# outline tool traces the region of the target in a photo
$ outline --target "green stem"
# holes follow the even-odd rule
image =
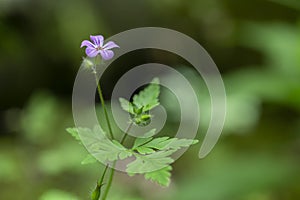
[[[107,185],[104,191],[102,198],[102,200],[106,200],[108,194],[111,187],[114,175],[115,169],[114,170],[116,162],[114,162],[112,166],[108,181]]]
[[[108,168],[108,165],[106,165],[106,166],[103,173],[101,177],[102,178],[98,180],[100,181],[97,182],[97,185],[101,187],[103,184],[104,178]]]
[[[109,132],[111,139],[115,139],[114,138],[112,131],[111,125],[109,119],[107,111],[105,104],[105,103],[102,92],[100,83],[97,76],[96,71],[94,71],[95,78],[97,86],[98,92],[100,99],[104,112],[108,127],[109,131]]]
[[[122,144],[123,144],[127,136],[129,131],[131,128],[133,124],[133,122],[130,122],[130,123],[125,132],[120,142]]]
[[[112,168],[111,167],[111,172],[109,178],[106,188],[103,194],[102,200],[105,200],[108,194],[112,183],[115,170],[115,168],[114,170],[116,162],[114,162]],[[133,122],[131,122],[127,128],[122,138],[120,143],[123,144],[133,124]]]
[[[101,177],[97,182],[96,188],[95,189],[91,195],[91,199],[94,200],[99,200],[99,199],[101,195],[101,189],[104,184],[104,182],[103,184],[104,178],[108,168],[108,164],[105,168],[103,173]]]
[[[108,127],[109,131],[109,132],[111,139],[114,139],[110,122],[107,111],[105,104],[105,103],[102,92],[100,83],[97,76],[96,66],[97,62],[98,55],[95,59],[95,65],[93,70],[93,74],[94,74],[97,87],[98,93],[104,112]],[[100,179],[98,180],[96,190],[95,188],[95,192],[97,189],[100,197],[100,191],[103,184],[104,179],[107,171],[108,170],[108,166],[107,164],[102,175]],[[109,181],[104,194],[104,199],[105,199],[108,193],[107,187],[108,188],[110,188],[110,186],[112,183],[112,178],[113,174],[111,173]]]
[[[102,92],[100,83],[97,76],[96,68],[97,56],[95,59],[95,68],[93,69],[93,73],[95,77],[95,79],[97,86],[98,92],[100,99],[104,112],[108,127],[110,136],[111,136],[111,139],[114,139],[111,126],[108,115],[104,100]],[[108,194],[111,187],[115,171],[115,166],[116,162],[114,162],[112,166],[108,181],[107,185],[104,191],[102,198],[102,200],[106,200]],[[106,166],[101,178],[97,183],[97,185],[96,189],[98,189],[100,193],[101,186],[103,185],[103,181],[108,168],[108,165]],[[124,142],[130,129],[131,128],[133,123],[131,122],[124,134],[121,141],[121,145]]]

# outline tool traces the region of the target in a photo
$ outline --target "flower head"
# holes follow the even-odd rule
[[[112,41],[110,41],[105,44],[104,43],[104,38],[102,35],[92,36],[91,34],[90,39],[91,41],[86,40],[82,41],[80,48],[81,46],[81,48],[85,46],[87,47],[85,51],[88,57],[96,57],[99,53],[103,59],[106,60],[113,58],[114,54],[114,53],[111,49],[115,48],[119,48],[119,46]]]

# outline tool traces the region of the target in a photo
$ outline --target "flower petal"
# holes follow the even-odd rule
[[[87,55],[87,56],[92,57],[96,57],[97,55],[98,53],[99,55],[99,50],[98,50],[95,48],[87,47],[85,51]]]
[[[112,57],[113,59],[114,53],[112,50],[100,50],[100,53],[103,59],[106,60],[110,60]]]
[[[90,38],[91,40],[96,46],[101,47],[103,46],[104,37],[102,35],[92,36],[91,34]]]
[[[112,41],[110,41],[106,43],[103,47],[103,49],[108,50],[114,48],[119,48],[119,46]]]
[[[84,47],[85,46],[92,48],[95,48],[95,45],[89,41],[87,40],[83,40],[85,41],[82,41],[80,48]]]

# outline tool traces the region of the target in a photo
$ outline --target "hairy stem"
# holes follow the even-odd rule
[[[97,64],[97,57],[95,58],[94,69],[93,67],[93,72],[95,79],[97,87],[98,93],[104,112],[107,123],[108,128],[111,139],[114,139],[110,122],[105,104],[105,103],[102,92],[100,83],[97,76],[96,66]],[[95,188],[95,192],[99,192],[98,193],[97,199],[98,197],[98,200],[101,194],[101,187],[103,186],[103,182],[107,171],[109,166],[107,164],[100,179],[98,180],[96,190]],[[110,187],[112,180],[111,180],[112,178],[110,177],[107,188],[111,188]],[[105,199],[108,193],[107,189],[106,189],[103,196],[104,196],[104,200]],[[109,176],[113,176],[113,173],[112,175]]]
[[[100,83],[98,79],[96,70],[97,56],[95,59],[95,65],[93,71],[94,77],[95,75],[95,79],[97,86],[98,94],[102,105],[107,123],[111,139],[114,139],[111,126],[108,115],[104,100],[102,92]],[[108,194],[111,187],[115,171],[115,166],[116,162],[114,162],[111,169],[110,168],[110,173],[107,185],[104,191],[102,198],[102,200],[106,200]],[[100,191],[103,184],[104,178],[108,168],[108,164],[105,168],[103,173],[101,177],[97,183],[97,186],[95,190],[96,191],[98,190],[100,195]],[[121,140],[121,144],[123,144],[131,127],[133,123],[131,122],[124,134]]]
[[[101,195],[101,189],[104,184],[104,182],[103,184],[104,178],[108,168],[108,164],[105,168],[103,173],[101,177],[97,182],[97,183],[96,187],[91,196],[91,199],[94,200],[99,200],[99,199]]]
[[[98,92],[102,107],[103,107],[104,112],[108,127],[109,131],[109,132],[111,139],[115,139],[114,138],[112,131],[111,125],[109,119],[107,111],[105,104],[105,103],[102,92],[100,83],[97,76],[96,71],[94,71],[95,78],[97,86]]]
[[[103,184],[104,178],[108,168],[108,166],[107,164],[102,175],[100,179],[98,180],[97,185],[98,186],[100,186],[100,188]]]
[[[115,166],[115,163],[117,162],[114,162],[111,169],[109,170],[111,170],[110,173],[106,188],[105,188],[102,198],[102,200],[106,200],[108,194],[111,187],[114,175],[115,169],[114,170]]]
[[[115,168],[114,170],[116,162],[114,162],[112,167],[111,170],[111,171],[107,185],[107,186],[103,194],[102,200],[105,200],[109,192],[112,182],[115,170]],[[127,135],[128,135],[128,133],[130,130],[133,124],[133,122],[131,122],[127,128],[122,138],[120,143],[123,144],[125,140]]]

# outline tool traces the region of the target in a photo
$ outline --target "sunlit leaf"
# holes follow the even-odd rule
[[[170,164],[174,162],[174,160],[170,157],[169,156],[173,154],[176,151],[174,150],[169,150],[167,151],[160,151],[145,155],[142,155],[136,156],[136,160],[135,160],[127,165],[127,170],[126,168],[127,173],[135,174],[136,173],[141,173],[141,174],[158,170],[168,166]]]
[[[131,102],[130,102],[127,100],[123,98],[119,98],[120,106],[121,104],[122,109],[132,114],[134,114],[134,107]]]
[[[145,179],[150,180],[157,183],[162,186],[169,186],[171,180],[170,180],[172,167],[170,166],[166,166],[168,167],[162,168],[162,169],[151,172],[149,172],[145,173]]]
[[[131,152],[118,142],[113,140],[113,141],[110,140],[100,126],[94,126],[96,127],[92,130],[87,128],[77,128],[67,129],[71,134],[77,136],[74,138],[78,139],[78,135],[75,134],[77,130],[77,134],[80,134],[81,138],[86,146],[90,151],[92,155],[90,156],[93,156],[97,159],[102,162],[111,161],[115,161],[119,159],[124,159],[131,156],[132,154]],[[83,162],[92,162],[91,158],[89,157]]]
[[[143,90],[138,93],[140,94],[134,95],[133,100],[133,104],[139,108],[143,108],[143,112],[148,111],[157,106],[158,104],[159,106],[159,101],[158,99],[160,91],[159,83],[159,79],[158,78],[154,78],[150,85],[148,86]]]
[[[84,160],[82,160],[81,164],[85,165],[86,164],[91,164],[99,162],[90,154],[88,154]]]
[[[79,136],[77,128],[67,128],[66,130],[69,134],[70,132],[70,135],[74,137],[76,140],[81,141],[80,136]]]
[[[157,138],[153,138],[155,139],[149,138],[137,138],[135,141],[133,148],[134,150],[136,147],[151,148],[149,149],[160,150],[171,150],[169,149],[177,150],[184,147],[189,147],[189,146],[197,143],[198,141],[199,140],[187,139],[183,139],[164,137],[161,137]]]

